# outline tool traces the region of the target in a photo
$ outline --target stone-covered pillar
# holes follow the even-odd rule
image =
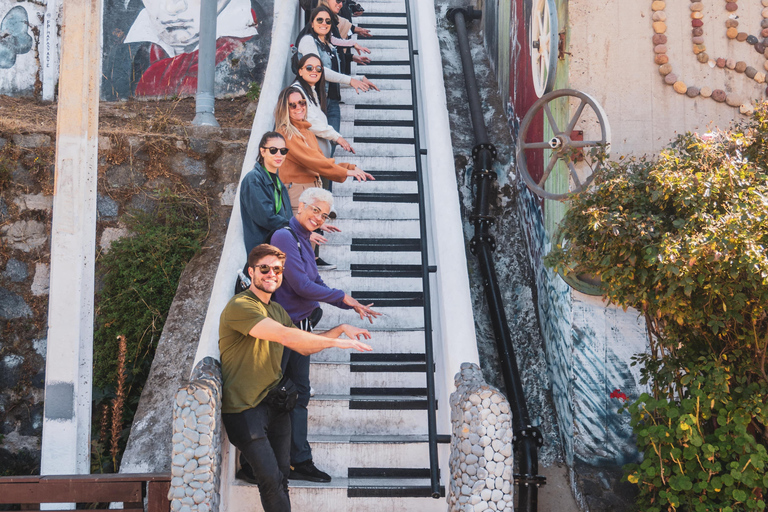
[[[51,242],[51,263],[45,396],[41,465],[41,474],[86,474],[90,472],[91,393],[92,383],[94,274],[97,183],[98,104],[101,69],[101,0],[67,0],[63,6],[62,44],[57,125],[56,161]]]

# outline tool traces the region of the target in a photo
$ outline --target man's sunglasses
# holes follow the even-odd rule
[[[306,107],[307,103],[306,100],[301,99],[297,103],[289,102],[288,105],[290,109],[296,109],[299,107]]]
[[[262,149],[268,150],[270,154],[275,155],[278,151],[282,155],[286,155],[289,151],[290,150],[286,147],[281,148],[273,147],[263,147]]]
[[[257,265],[255,268],[259,270],[262,275],[266,275],[269,274],[270,270],[274,272],[276,276],[277,275],[282,275],[284,268],[282,265],[271,266],[267,265]]]
[[[313,65],[307,65],[303,68],[309,72],[314,72],[312,71],[321,72],[323,71],[323,66],[321,65],[315,65],[313,68]]]
[[[331,25],[331,19],[329,18],[316,18],[315,21],[320,25],[324,24],[329,25]]]

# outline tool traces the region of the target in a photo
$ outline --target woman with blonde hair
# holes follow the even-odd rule
[[[310,123],[306,120],[307,110],[307,101],[302,93],[293,87],[288,87],[280,93],[275,111],[275,131],[283,135],[289,152],[281,168],[281,178],[286,186],[294,214],[298,212],[298,200],[304,190],[314,187],[322,187],[321,177],[333,181],[341,183],[351,176],[360,181],[375,180],[372,176],[353,164],[347,163],[338,163],[333,159],[325,156],[319,146],[316,136],[310,130]],[[318,267],[329,269],[333,267],[318,259]],[[322,238],[321,243],[326,241]]]

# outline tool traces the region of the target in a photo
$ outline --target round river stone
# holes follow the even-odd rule
[[[715,89],[712,93],[711,97],[714,100],[721,103],[725,101],[726,97],[726,95],[725,91],[719,89]]]
[[[673,89],[680,94],[684,94],[686,93],[688,88],[685,83],[681,81],[678,81],[673,84]]]
[[[722,68],[724,68],[726,64],[726,60],[723,58],[718,58],[716,61],[716,63],[717,67]]]
[[[663,34],[654,34],[652,41],[654,45],[666,44],[667,42],[667,36]]]
[[[655,64],[660,65],[662,65],[668,63],[669,59],[667,55],[663,54],[656,54],[654,60]]]
[[[658,34],[663,33],[666,31],[666,24],[663,22],[653,22],[653,24],[652,24],[654,32]]]
[[[665,83],[669,85],[672,85],[679,80],[677,80],[677,75],[673,73],[669,73],[671,74],[667,74],[664,78]]]
[[[734,39],[738,36],[738,32],[737,28],[733,27],[729,28],[728,28],[726,32],[726,36],[730,39]]]
[[[700,92],[700,88],[693,86],[687,88],[686,93],[687,96],[692,98],[698,96]]]
[[[659,72],[662,76],[666,76],[672,72],[672,68],[671,64],[667,63],[668,64],[664,64],[659,67]]]
[[[735,71],[742,73],[746,71],[747,66],[746,62],[742,61],[738,61],[735,66]]]
[[[708,87],[705,86],[700,89],[700,94],[702,97],[709,98],[712,94],[712,90]]]
[[[745,69],[745,73],[748,78],[753,79],[757,73],[757,71],[753,66],[749,66]]]

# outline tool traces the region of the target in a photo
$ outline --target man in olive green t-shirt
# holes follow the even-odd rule
[[[281,283],[285,254],[271,245],[263,244],[252,249],[248,259],[248,271],[251,282],[249,289],[232,298],[220,315],[219,342],[224,383],[222,417],[229,440],[240,450],[252,468],[265,512],[290,512],[291,508],[288,495],[287,480],[290,469],[290,418],[287,411],[279,411],[262,402],[265,396],[282,379],[281,364],[283,346],[307,355],[332,347],[370,351],[371,347],[357,339],[370,339],[369,331],[342,324],[320,335],[296,329],[285,310],[270,298]],[[337,339],[343,333],[350,339]]]

